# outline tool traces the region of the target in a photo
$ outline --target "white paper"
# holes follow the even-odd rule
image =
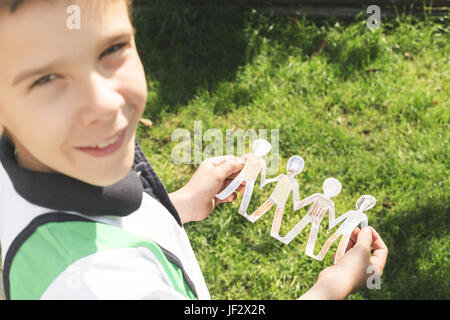
[[[266,164],[262,157],[270,151],[271,145],[267,140],[261,139],[257,139],[253,144],[253,153],[246,154],[242,157],[245,162],[244,166],[239,174],[223,191],[216,195],[217,199],[223,200],[229,196],[245,181],[246,184],[242,201],[238,212],[243,216],[248,217],[246,210],[247,210],[252,195],[255,182],[261,170],[261,185],[264,185],[265,181],[266,168]]]
[[[345,253],[351,235],[354,229],[360,224],[362,228],[368,225],[368,219],[364,212],[372,208],[376,203],[376,199],[370,195],[364,195],[358,199],[356,205],[356,210],[352,210],[342,215],[332,223],[329,224],[331,229],[342,221],[344,221],[333,235],[328,238],[316,258],[321,261],[323,259],[332,243],[341,236],[342,237],[335,255],[334,264],[336,264],[342,257]]]

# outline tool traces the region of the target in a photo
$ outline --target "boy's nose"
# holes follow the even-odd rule
[[[111,121],[115,118],[118,111],[124,104],[125,100],[115,87],[113,79],[107,79],[98,74],[92,74],[90,78],[83,87],[80,93],[81,111],[81,119],[84,125],[88,125],[94,122],[106,122]]]

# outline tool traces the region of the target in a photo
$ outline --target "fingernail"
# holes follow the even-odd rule
[[[370,231],[369,227],[365,227],[361,230],[366,233],[371,233],[371,229]]]

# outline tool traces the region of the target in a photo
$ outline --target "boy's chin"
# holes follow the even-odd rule
[[[113,185],[121,180],[126,177],[132,168],[134,159],[134,153],[124,159],[118,164],[113,166],[101,166],[97,168],[93,167],[86,171],[81,173],[75,178],[84,182],[95,186],[102,187]]]
[[[104,166],[96,164],[97,167],[90,167],[87,172],[83,172],[80,176],[75,178],[89,184],[96,186],[103,187],[112,185],[118,182],[124,178],[129,173],[132,168],[134,160],[134,150],[135,148],[133,139],[133,143],[129,143],[126,148],[125,156],[120,160],[118,164],[114,165],[113,167],[109,166]]]
[[[130,171],[132,167],[131,164],[129,167],[119,168],[112,173],[113,172],[108,172],[103,175],[98,172],[95,176],[92,176],[84,178],[77,178],[80,180],[86,183],[96,186],[100,187],[104,187],[112,185],[118,182],[124,178]]]

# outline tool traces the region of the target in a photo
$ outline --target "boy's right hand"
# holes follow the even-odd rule
[[[362,229],[356,228],[353,232],[349,241],[345,255],[339,260],[337,264],[326,268],[319,274],[317,283],[299,299],[334,299],[332,300],[344,299],[351,293],[359,289],[365,285],[369,276],[373,275],[374,270],[380,278],[381,277],[386,261],[388,253],[388,249],[376,230],[369,226]],[[372,270],[368,269],[370,266],[374,266]],[[374,251],[371,255],[372,247]]]
[[[244,166],[244,162],[241,158],[234,156],[229,155],[225,156],[220,156],[207,159],[202,162],[194,174],[185,186],[178,190],[169,194],[171,200],[180,215],[181,221],[184,224],[191,221],[199,221],[204,219],[209,216],[217,204],[225,202],[233,202],[237,197],[236,192],[234,192],[228,197],[222,200],[215,198],[216,194],[220,192],[228,186]],[[245,184],[241,184],[236,191],[242,193],[244,192]]]

